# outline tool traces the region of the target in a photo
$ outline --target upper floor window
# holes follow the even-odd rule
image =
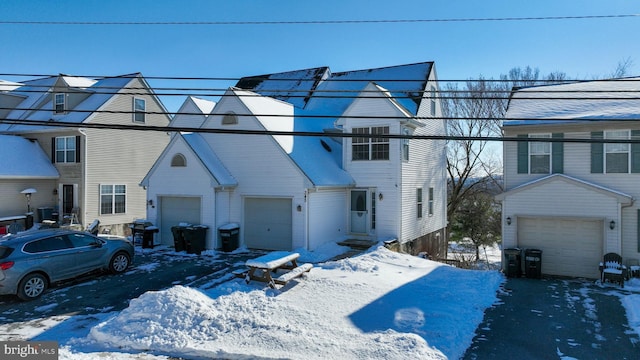
[[[431,86],[430,91],[430,112],[431,116],[435,116],[436,114],[436,88],[433,86]]]
[[[100,185],[100,215],[111,214],[122,214],[126,212],[126,185]]]
[[[549,174],[551,166],[551,143],[547,142],[529,142],[530,172],[532,174]],[[529,134],[529,138],[551,138],[551,134]]]
[[[352,128],[352,133],[358,135],[371,135],[371,137],[358,136],[352,137],[352,160],[389,160],[389,138],[375,137],[375,135],[389,135],[389,126],[384,127],[357,128]]]
[[[551,134],[522,134],[518,135],[517,152],[517,173],[522,174],[540,174],[563,173],[564,153],[564,146],[562,141],[555,141],[551,142],[541,141],[530,141],[527,139],[547,139],[558,140],[563,138],[565,134],[559,133]]]
[[[433,187],[429,187],[428,192],[428,215],[431,216],[433,215],[434,211],[434,189]]]
[[[54,137],[54,153],[55,151],[54,159],[56,163],[70,163],[77,162],[78,148],[77,150],[78,137],[74,136],[66,136],[62,137]]]
[[[171,162],[171,167],[185,167],[186,165],[186,158],[181,154],[175,154],[172,159]]]
[[[634,143],[624,142],[616,143],[598,142],[591,142],[591,173],[640,173],[640,143]],[[640,130],[613,130],[609,131],[591,132],[592,139],[607,140],[621,140],[640,139]]]
[[[145,121],[146,104],[146,100],[141,98],[134,98],[133,108],[133,121],[135,122],[139,122],[144,123]]]
[[[238,119],[236,115],[234,113],[230,112],[230,113],[225,114],[222,119],[222,125],[233,125],[238,124]]]
[[[54,96],[54,113],[57,114],[64,114],[66,110],[65,105],[65,94],[63,93],[56,93]]]

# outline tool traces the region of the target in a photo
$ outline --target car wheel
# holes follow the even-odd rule
[[[46,277],[41,274],[37,273],[32,273],[23,278],[19,284],[18,290],[17,294],[20,299],[25,301],[32,300],[36,299],[42,295],[46,289],[48,284]]]
[[[118,252],[120,253],[115,254],[110,261],[109,268],[112,273],[116,274],[124,272],[128,268],[130,264],[130,259],[129,255],[123,252]]]

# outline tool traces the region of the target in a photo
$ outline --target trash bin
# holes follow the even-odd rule
[[[537,278],[537,279],[541,278],[541,257],[542,251],[538,249],[525,249],[525,274],[527,278]]]
[[[130,226],[132,234],[132,241],[135,245],[137,244],[144,245],[144,238],[145,228],[153,225],[152,223],[144,219],[136,219]]]
[[[178,252],[185,251],[186,249],[184,233],[185,228],[189,225],[180,225],[171,227],[172,235],[173,233],[175,251]]]
[[[145,248],[153,248],[154,246],[154,234],[159,232],[159,229],[155,226],[148,226],[144,228],[143,233],[142,247]]]
[[[521,250],[517,248],[510,248],[503,250],[504,254],[505,260],[504,264],[505,268],[504,270],[508,278],[509,277],[521,277]]]
[[[204,225],[193,225],[185,228],[183,232],[184,234],[186,252],[192,254],[196,254],[200,255],[206,246],[206,232],[208,227]]]
[[[219,234],[222,246],[222,250],[225,252],[229,252],[233,251],[237,249],[239,245],[239,225],[235,223],[231,223],[219,227]]]

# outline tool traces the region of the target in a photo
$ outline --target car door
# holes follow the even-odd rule
[[[65,234],[54,236],[36,240],[25,244],[23,251],[29,255],[26,261],[29,263],[28,268],[34,270],[43,270],[49,275],[51,282],[55,282],[72,277],[75,271],[75,264],[68,260],[73,258],[73,246]]]
[[[78,233],[74,233],[66,235],[73,246],[73,259],[69,259],[74,263],[75,276],[95,270],[103,268],[107,261],[106,254],[108,250],[100,240],[88,234]]]

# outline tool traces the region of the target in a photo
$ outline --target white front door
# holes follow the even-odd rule
[[[352,233],[361,234],[367,234],[369,231],[369,219],[367,190],[351,190],[350,221],[350,229]]]

